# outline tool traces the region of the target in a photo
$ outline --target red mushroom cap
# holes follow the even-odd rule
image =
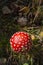
[[[13,51],[17,52],[21,52],[23,49],[28,50],[30,50],[32,44],[31,41],[30,35],[29,35],[25,32],[18,32],[14,33],[10,40],[10,44],[13,50]]]

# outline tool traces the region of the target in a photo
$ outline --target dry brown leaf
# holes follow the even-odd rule
[[[43,37],[43,31],[41,31],[39,35],[42,39]]]
[[[31,34],[31,39],[34,40],[35,40],[35,35],[33,34]]]

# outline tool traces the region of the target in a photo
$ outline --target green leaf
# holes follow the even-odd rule
[[[23,65],[30,65],[28,63],[24,63]]]

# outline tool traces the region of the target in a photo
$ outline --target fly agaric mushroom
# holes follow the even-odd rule
[[[13,35],[10,39],[10,43],[11,47],[13,50],[13,51],[17,52],[21,52],[25,50],[26,51],[30,50],[32,44],[31,41],[30,35],[29,35],[25,32],[17,32],[13,34]]]

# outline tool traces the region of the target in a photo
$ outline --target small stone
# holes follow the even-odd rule
[[[11,12],[11,10],[6,6],[5,5],[2,9],[3,14],[10,14]]]
[[[2,64],[6,63],[7,59],[6,61],[6,58],[0,58],[0,64]]]
[[[19,17],[17,21],[20,26],[25,26],[26,25],[28,20],[26,20],[28,19],[24,17],[20,17],[20,19]]]

